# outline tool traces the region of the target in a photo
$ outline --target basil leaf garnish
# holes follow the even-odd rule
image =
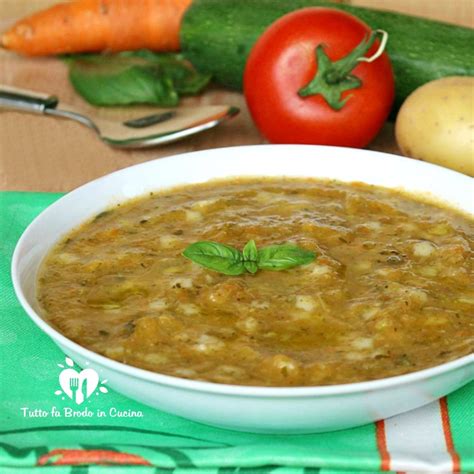
[[[256,262],[258,258],[258,252],[255,241],[253,240],[249,240],[243,249],[243,256],[245,261],[251,261]]]
[[[259,269],[272,270],[276,271],[288,269],[298,266],[310,263],[315,259],[315,254],[308,250],[303,249],[295,245],[289,244],[282,244],[280,245],[274,245],[266,247],[258,251],[258,265]]]
[[[194,243],[188,246],[183,253],[183,256],[205,267],[219,272],[231,276],[239,275],[245,272],[245,267],[242,258],[242,253],[233,247],[218,243],[202,241]]]
[[[253,274],[257,272],[258,270],[258,266],[256,262],[250,261],[244,261],[244,266],[245,268],[248,272]]]
[[[252,273],[256,273],[258,270],[257,259],[258,261],[258,251],[254,240],[250,240],[243,248],[243,259],[245,268],[248,272]]]
[[[230,246],[214,242],[197,242],[188,246],[183,253],[184,256],[204,267],[217,271],[224,274],[233,276],[248,272],[253,274],[260,270],[265,270],[278,271],[292,268],[312,262],[316,257],[314,252],[299,247],[291,244],[272,245],[258,250],[254,240],[250,240],[245,246],[242,252],[235,248]]]

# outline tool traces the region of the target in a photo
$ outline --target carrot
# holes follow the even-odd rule
[[[150,465],[150,462],[138,455],[122,452],[107,450],[64,449],[55,449],[43,455],[37,460],[37,465],[90,465],[95,464],[104,465],[112,464],[133,465]]]
[[[133,50],[145,48],[157,51],[174,51],[179,49],[179,30],[182,17],[192,0],[78,0],[67,3],[61,3],[36,13],[19,21],[1,36],[1,47],[30,56],[49,55],[64,53]]]

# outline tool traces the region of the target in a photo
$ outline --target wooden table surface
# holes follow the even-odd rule
[[[114,149],[102,143],[92,131],[81,125],[70,121],[9,111],[0,111],[0,189],[62,192],[70,190],[88,181],[118,169],[149,160],[173,154],[209,148],[261,143],[264,141],[252,123],[241,94],[214,88],[198,98],[185,99],[187,104],[231,104],[240,108],[241,112],[236,118],[211,130],[175,143],[151,149],[127,151]],[[82,99],[76,95],[68,81],[66,67],[60,60],[53,58],[24,58],[0,49],[0,83],[39,91],[56,95],[65,102],[74,105],[84,105]],[[353,0],[352,3],[395,9],[472,26],[473,0]],[[17,18],[54,2],[50,0],[0,0],[0,30],[5,29]],[[369,148],[394,153],[398,152],[393,135],[393,124],[387,124]]]

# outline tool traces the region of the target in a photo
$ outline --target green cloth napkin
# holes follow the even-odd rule
[[[11,255],[21,233],[37,214],[58,198],[60,194],[1,192],[0,197],[0,376],[0,472],[92,474],[129,471],[134,473],[213,474],[297,474],[367,472],[392,469],[408,471],[442,467],[446,471],[453,470],[474,471],[474,418],[472,412],[474,383],[469,384],[448,397],[439,406],[447,407],[444,414],[438,410],[438,401],[424,410],[394,418],[395,422],[380,422],[349,430],[322,434],[291,436],[241,433],[209,427],[147,407],[110,390],[92,397],[79,408],[68,398],[55,393],[59,390],[58,376],[62,369],[58,364],[68,367],[64,354],[29,318],[16,300],[10,278]],[[108,415],[110,409],[141,411],[143,416],[139,418],[105,417],[80,418],[54,417],[50,414],[54,406],[64,416],[64,409],[84,410],[84,404],[93,414],[102,409]],[[435,450],[426,441],[422,423],[431,423],[445,439]],[[420,430],[420,446],[412,442],[403,443],[403,436],[418,436],[412,430]],[[48,416],[40,416],[43,410]],[[401,438],[402,446],[396,446]]]

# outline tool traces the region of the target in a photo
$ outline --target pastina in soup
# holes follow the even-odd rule
[[[61,240],[48,255],[40,268],[37,293],[44,317],[64,335],[87,348],[121,362],[160,373],[220,383],[262,386],[310,386],[358,382],[403,374],[438,365],[473,352],[474,339],[474,220],[456,211],[394,191],[368,185],[306,179],[256,178],[218,181],[175,188],[121,204],[99,214]],[[202,266],[182,254],[191,244],[204,241],[222,244],[239,254],[250,240],[260,249],[284,243],[316,257],[279,271],[247,265],[231,276]]]

